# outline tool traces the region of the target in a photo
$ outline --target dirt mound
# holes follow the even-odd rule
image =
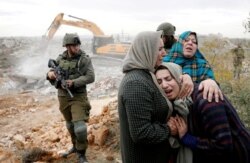
[[[19,163],[20,161],[15,157],[14,153],[0,148],[0,162],[5,163]]]
[[[48,161],[46,162],[50,161],[50,163],[53,159],[54,160],[52,156],[53,156],[53,153],[51,152],[45,151],[39,148],[32,148],[34,149],[26,150],[22,156],[22,162],[29,163],[35,162],[38,161]]]
[[[60,157],[60,154],[71,148],[71,139],[65,126],[65,122],[59,112],[55,112],[55,108],[58,111],[56,99],[49,97],[36,95],[31,92],[27,92],[14,95],[1,96],[0,101],[0,115],[1,119],[0,124],[4,127],[1,127],[0,143],[1,155],[0,159],[12,162],[14,161],[19,162],[34,162],[38,161],[49,162],[63,162],[71,160],[76,160],[77,158],[73,153],[71,157],[65,159]],[[119,131],[118,122],[119,122],[117,110],[117,101],[115,100],[103,107],[100,115],[95,115],[90,118],[88,125],[88,133],[89,147],[87,151],[87,155],[88,159],[103,162],[103,161],[114,162],[119,162],[120,158],[119,153]],[[25,116],[33,117],[35,119],[25,119]],[[10,151],[5,151],[8,147]],[[17,98],[17,101],[12,99]]]
[[[45,75],[48,70],[47,64],[49,58],[56,58],[59,53],[63,51],[60,41],[54,45],[49,46],[47,50],[43,53],[35,49],[39,46],[38,38],[0,38],[0,57],[1,61],[0,70],[0,162],[12,163],[47,162],[56,162],[60,163],[77,162],[77,157],[74,153],[67,158],[61,158],[60,154],[71,148],[71,140],[68,132],[66,128],[64,119],[58,108],[58,100],[56,94],[56,89],[45,79]],[[88,126],[88,134],[89,146],[86,154],[89,162],[102,163],[115,163],[120,162],[119,147],[119,132],[116,95],[118,87],[121,79],[120,60],[113,60],[109,58],[95,56],[92,60],[96,75],[96,81],[88,86],[88,94],[92,108],[90,114],[91,115]]]

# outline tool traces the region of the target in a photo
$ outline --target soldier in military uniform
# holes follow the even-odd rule
[[[89,118],[89,112],[91,108],[89,101],[87,97],[86,85],[90,83],[94,82],[95,78],[93,66],[91,60],[88,55],[86,55],[84,51],[79,48],[81,43],[79,37],[76,33],[66,33],[63,40],[63,46],[68,49],[61,54],[60,54],[56,60],[56,63],[64,70],[68,73],[66,83],[69,89],[74,97],[70,97],[67,91],[61,87],[58,88],[58,92],[59,108],[64,117],[66,122],[66,126],[70,134],[73,146],[70,150],[61,156],[66,157],[72,153],[76,153],[79,157],[79,163],[86,163],[87,161],[85,154],[88,145],[87,136],[87,127],[86,123]],[[53,84],[55,84],[57,74],[56,74],[52,68],[47,74],[47,79]]]
[[[234,73],[234,79],[240,79],[240,76],[242,68],[242,63],[245,57],[244,55],[244,51],[240,45],[239,44],[236,48],[232,49],[233,57]]]
[[[162,23],[157,27],[157,31],[162,31],[163,33],[162,38],[164,43],[164,47],[167,55],[172,46],[176,41],[175,37],[174,36],[176,28],[171,23],[165,22],[163,23]]]

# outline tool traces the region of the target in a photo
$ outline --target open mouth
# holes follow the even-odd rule
[[[193,49],[190,47],[189,47],[184,48],[188,51],[192,51]]]
[[[172,92],[172,90],[166,90],[165,92],[167,96],[170,96]]]

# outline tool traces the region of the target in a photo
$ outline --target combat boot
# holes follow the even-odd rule
[[[70,150],[66,152],[61,154],[62,157],[67,158],[67,156],[73,153],[76,153],[77,151],[77,150],[74,145]]]
[[[85,157],[86,150],[78,150],[77,152],[79,160],[79,163],[88,163],[86,156]]]

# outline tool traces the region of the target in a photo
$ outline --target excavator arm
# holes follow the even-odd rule
[[[51,40],[60,26],[63,25],[67,25],[77,27],[84,28],[90,31],[91,31],[94,36],[104,36],[104,32],[94,23],[86,20],[84,19],[78,18],[74,16],[69,15],[69,17],[74,18],[79,20],[80,21],[67,20],[63,19],[64,15],[64,13],[59,13],[55,18],[48,29],[45,35],[45,38],[46,36],[47,40]]]
[[[84,19],[69,15],[68,16],[78,20],[65,20],[64,17],[64,13],[59,13],[54,19],[53,21],[47,30],[44,36],[43,37],[45,41],[46,39],[46,45],[53,38],[56,32],[62,24],[63,25],[67,25],[86,29],[92,32],[93,36],[92,48],[92,52],[95,54],[103,54],[101,55],[114,54],[114,56],[120,55],[118,56],[124,57],[128,50],[130,46],[129,44],[118,43],[114,43],[114,37],[105,35],[103,31],[94,23]]]

